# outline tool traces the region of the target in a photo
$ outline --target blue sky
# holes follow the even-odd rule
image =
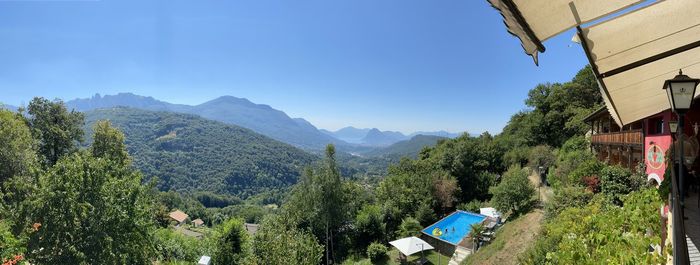
[[[293,117],[303,117],[320,128],[335,129],[350,125],[408,132],[420,130],[480,131],[500,132],[512,114],[524,108],[524,100],[529,89],[542,82],[562,82],[570,80],[586,63],[582,48],[570,41],[573,31],[546,41],[547,51],[541,55],[539,68],[523,53],[518,40],[507,33],[499,15],[485,0],[274,0],[218,1],[196,0],[129,1],[125,0],[79,1],[0,1],[0,102],[15,105],[26,103],[34,96],[68,99],[126,92],[149,96],[173,103],[198,104],[223,95],[243,97],[284,111]]]

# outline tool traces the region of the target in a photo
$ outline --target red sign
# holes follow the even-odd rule
[[[663,135],[659,136],[651,136],[645,137],[645,158],[647,179],[655,179],[659,184],[663,180],[666,167],[665,163],[666,159],[665,155],[667,151],[671,145],[672,140],[670,135]]]

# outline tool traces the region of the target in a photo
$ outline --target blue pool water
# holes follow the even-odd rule
[[[449,242],[455,245],[459,243],[464,237],[468,235],[471,229],[470,225],[473,224],[482,222],[487,216],[463,211],[457,211],[444,218],[432,225],[422,230],[423,233]],[[442,235],[438,236],[433,235],[433,232],[436,227],[442,230]]]

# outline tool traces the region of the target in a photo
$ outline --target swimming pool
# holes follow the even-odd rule
[[[471,224],[480,223],[486,218],[486,216],[464,211],[456,211],[432,225],[422,230],[422,232],[428,235],[448,242],[456,246],[464,237],[468,235],[471,230]],[[441,232],[437,235],[433,234],[433,230],[437,231],[437,227]]]

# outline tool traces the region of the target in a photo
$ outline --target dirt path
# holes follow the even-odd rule
[[[541,228],[543,214],[542,210],[536,209],[536,210],[507,223],[497,232],[494,242],[482,248],[467,258],[467,262],[462,264],[501,264],[505,265],[512,264],[517,264],[518,256],[526,250],[534,241]]]
[[[528,178],[538,191],[540,193],[538,198],[540,198],[542,202],[547,202],[553,195],[552,187],[544,186],[539,187],[540,183],[540,179],[537,173],[533,171],[533,172]]]

